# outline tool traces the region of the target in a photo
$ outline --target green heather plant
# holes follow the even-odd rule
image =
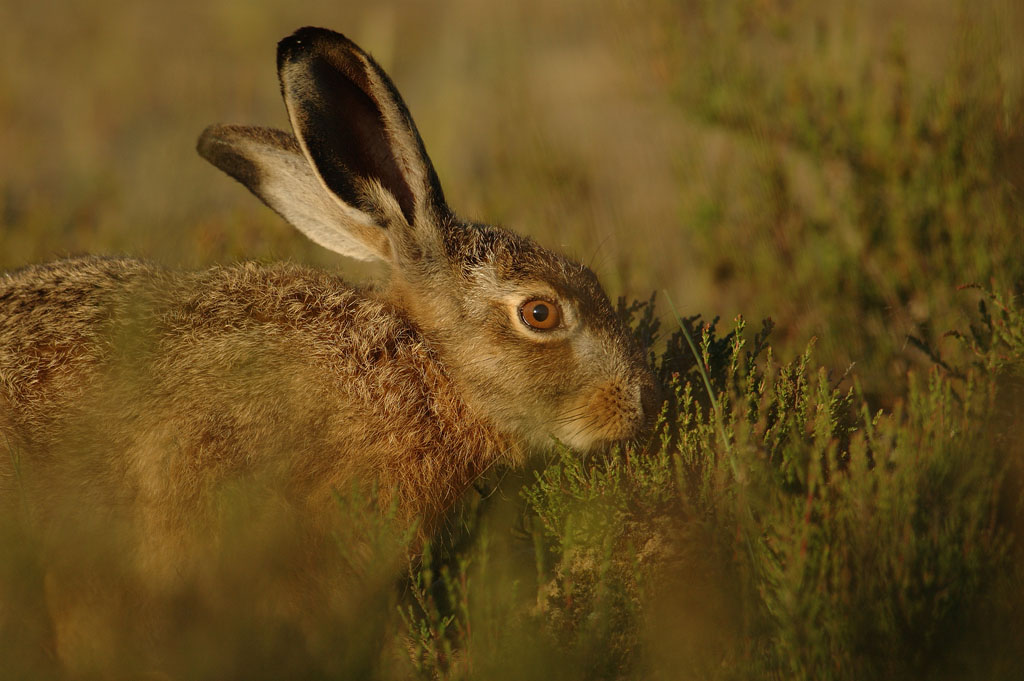
[[[908,377],[908,396],[891,411],[870,412],[858,387],[814,367],[810,349],[787,364],[775,360],[762,332],[747,350],[745,323],[739,318],[726,336],[718,337],[713,326],[686,319],[681,324],[698,332],[698,363],[670,354],[659,355],[659,367],[669,375],[669,398],[652,441],[586,459],[557,446],[550,461],[522,486],[524,536],[512,543],[533,541],[535,576],[522,571],[512,585],[487,568],[495,553],[493,533],[440,567],[429,559],[413,578],[414,601],[403,612],[418,671],[425,678],[544,678],[557,671],[558,678],[720,678],[853,679],[876,678],[1015,678],[1023,671],[1010,603],[1021,604],[1014,532],[1020,517],[1011,473],[1020,465],[1019,450],[1005,440],[1008,420],[999,418],[1000,377],[1019,372],[1024,363],[1024,316],[1006,296],[986,292],[982,316],[963,339],[978,359],[956,374],[940,367]],[[649,307],[634,307],[641,333],[649,333]],[[700,368],[707,372],[717,406],[710,406]],[[501,602],[483,619],[475,601]],[[682,334],[676,331],[666,346],[678,349]],[[988,650],[975,645],[987,633]]]

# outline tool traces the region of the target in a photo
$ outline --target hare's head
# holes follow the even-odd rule
[[[463,222],[447,207],[439,181],[410,115],[389,78],[371,57],[344,36],[323,29],[303,28],[278,45],[278,67],[283,95],[295,135],[263,128],[213,125],[200,138],[199,151],[204,157],[239,181],[318,244],[346,256],[386,262],[391,269],[390,299],[423,334],[462,391],[466,402],[492,419],[495,426],[534,446],[556,439],[582,449],[639,435],[656,410],[654,380],[634,339],[617,318],[603,289],[590,269],[499,227]]]

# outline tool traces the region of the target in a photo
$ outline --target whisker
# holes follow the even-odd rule
[[[547,423],[552,423],[561,424],[571,422],[584,417],[586,414],[585,409],[574,413],[565,414],[551,419]]]
[[[600,241],[597,246],[586,261],[591,269],[596,269],[596,265],[595,260],[601,251],[611,238],[611,234],[609,233],[604,236]]]
[[[572,423],[579,420],[587,418],[588,416],[585,408],[572,413],[569,413],[558,416],[548,420],[544,425],[562,425]]]

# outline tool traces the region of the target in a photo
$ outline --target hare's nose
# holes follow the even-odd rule
[[[639,385],[638,392],[638,410],[640,414],[641,430],[646,431],[652,428],[661,408],[664,399],[661,387],[649,371]]]

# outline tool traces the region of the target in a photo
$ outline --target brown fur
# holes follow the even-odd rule
[[[318,601],[335,585],[329,569],[313,569],[338,524],[339,493],[367,498],[401,527],[418,526],[422,538],[478,475],[497,462],[516,464],[554,438],[583,449],[637,436],[655,413],[653,381],[641,354],[590,270],[501,228],[461,221],[450,212],[411,118],[386,74],[351,41],[322,29],[302,29],[278,47],[282,88],[298,138],[280,131],[234,126],[213,126],[200,138],[199,153],[241,182],[315,241],[346,255],[382,260],[391,266],[391,280],[382,290],[356,289],[327,273],[289,264],[242,264],[192,272],[173,272],[131,259],[78,258],[24,269],[0,278],[0,441],[11,453],[0,457],[0,503],[20,499],[33,524],[56,538],[47,547],[59,564],[64,540],[84,528],[117,529],[117,550],[124,578],[151,599],[206,580],[213,592],[219,588],[206,563],[225,543],[224,497],[242,479],[263,492],[254,517],[294,517],[301,545],[291,586],[275,583],[285,610]],[[109,626],[93,600],[80,598],[78,565],[66,565],[48,584],[62,656],[87,658],[89,632]],[[561,323],[547,332],[530,328],[520,315],[521,304],[540,298],[561,314]]]
[[[428,517],[448,506],[475,477],[501,454],[517,459],[522,451],[469,409],[429,346],[401,312],[384,299],[351,288],[333,276],[298,266],[245,264],[191,273],[163,271],[137,261],[83,258],[26,269],[6,278],[0,291],[4,324],[0,329],[0,369],[12,436],[27,450],[45,452],[71,437],[68,429],[100,421],[108,434],[100,438],[118,467],[127,460],[128,483],[168,508],[192,506],[204,484],[261,464],[257,457],[291,451],[289,461],[273,463],[288,475],[296,499],[328,504],[331,490],[345,488],[354,478],[375,482],[383,494],[398,493],[402,518]],[[174,450],[178,452],[161,474],[148,470]]]

